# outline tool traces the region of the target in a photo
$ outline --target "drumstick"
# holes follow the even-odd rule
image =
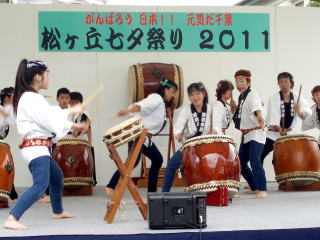
[[[299,105],[301,93],[302,88],[302,84],[300,84],[299,93],[298,92],[298,97],[296,105]],[[295,114],[298,114],[296,112],[295,110]]]
[[[299,90],[298,99],[297,100],[297,104],[299,104],[301,93],[302,89],[302,85],[301,83]]]
[[[188,120],[186,120],[185,124],[182,131],[181,130],[181,134],[185,134],[184,133],[188,126]]]
[[[53,96],[49,95],[43,95],[44,98],[51,98]]]
[[[103,89],[103,86],[101,85],[83,102],[83,107],[85,107],[93,101]]]
[[[184,135],[184,133],[188,126],[188,120],[186,120],[185,124],[180,134],[182,135],[182,139],[179,140],[180,144],[181,143]]]
[[[211,111],[210,122],[210,127],[209,131],[211,132],[213,125],[213,106],[209,106],[211,107]]]

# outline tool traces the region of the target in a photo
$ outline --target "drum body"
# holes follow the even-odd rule
[[[112,144],[116,147],[120,146],[128,142],[133,140],[139,136],[140,136],[143,130],[143,124],[139,115],[138,115],[134,117],[133,117],[106,131],[103,137],[104,139],[103,141],[108,145]]]
[[[220,186],[228,187],[228,191],[233,194],[239,191],[240,185],[240,160],[234,142],[230,137],[223,135],[205,135],[188,139],[184,144],[183,149],[183,176],[186,186],[185,191],[199,191],[210,192],[215,190]]]
[[[92,174],[93,176],[93,158],[92,154],[91,149],[87,141],[79,138],[73,137],[68,138],[66,137],[58,141],[52,155],[53,159],[58,163],[62,170],[64,175],[64,187],[79,187],[87,185],[92,185],[93,183]]]
[[[320,180],[320,151],[318,146],[317,141],[314,137],[306,135],[301,134],[299,135],[289,135],[278,138],[274,144],[274,156],[273,154],[274,161],[274,168],[277,182],[280,184],[287,181],[291,182],[295,186],[301,186],[311,184],[315,182]]]
[[[128,75],[129,85],[129,104],[137,102],[147,97],[150,93],[155,93],[160,85],[160,81],[164,78],[167,78],[175,82],[178,86],[178,90],[174,99],[174,107],[179,108],[183,102],[184,84],[182,68],[175,64],[153,63],[147,63],[145,64],[138,64],[130,66]]]
[[[14,164],[10,149],[10,146],[5,142],[1,140],[0,141],[0,200],[6,200],[9,198],[11,190],[13,185],[14,177]]]

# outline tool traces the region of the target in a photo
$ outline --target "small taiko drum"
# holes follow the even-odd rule
[[[240,187],[240,160],[236,149],[236,145],[232,139],[225,135],[201,135],[203,136],[194,137],[187,140],[182,147],[183,155],[183,161],[182,159],[183,167],[182,172],[184,181],[186,185],[185,191],[193,191],[210,192],[214,191],[219,187],[228,187],[228,190],[231,195],[237,193]]]
[[[93,172],[93,158],[91,150],[88,141],[75,137],[65,137],[58,141],[52,155],[53,159],[58,163],[62,170],[64,175],[64,186],[67,188],[71,188],[84,186],[93,184],[93,178],[92,180]]]
[[[279,137],[274,144],[274,156],[273,154],[274,168],[277,182],[280,184],[284,183],[287,181],[291,182],[295,186],[301,186],[311,184],[315,182],[320,180],[320,151],[318,146],[317,141],[314,137],[302,134],[297,135],[290,135]]]
[[[11,190],[13,185],[14,177],[14,164],[12,156],[10,150],[10,146],[5,142],[1,140],[0,141],[0,200],[5,200],[5,201],[9,198]]]
[[[137,102],[147,97],[150,93],[155,93],[160,85],[160,81],[164,78],[168,78],[176,83],[178,87],[178,90],[174,99],[174,104],[175,108],[179,108],[183,102],[184,86],[184,82],[183,73],[181,67],[175,64],[153,63],[148,63],[144,64],[138,64],[130,66],[128,75],[129,85],[129,104]]]
[[[140,136],[143,130],[143,124],[139,115],[136,116],[125,121],[106,131],[103,137],[103,140],[107,146],[108,145],[112,144],[116,147],[120,146],[126,143],[135,139]]]

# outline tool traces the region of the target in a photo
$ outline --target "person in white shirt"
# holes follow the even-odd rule
[[[156,93],[149,94],[146,98],[129,106],[129,109],[122,110],[117,113],[118,116],[122,116],[126,115],[130,113],[139,113],[141,117],[144,127],[148,129],[148,133],[144,144],[142,147],[141,152],[145,155],[151,160],[151,164],[148,179],[148,192],[156,192],[157,190],[158,174],[163,162],[163,158],[157,147],[152,140],[152,136],[156,136],[162,131],[165,126],[167,119],[166,103],[171,102],[174,97],[178,87],[176,83],[169,79],[162,79],[159,87]],[[113,175],[106,187],[106,192],[108,196],[112,198],[114,194],[114,190],[118,183],[120,176],[118,169]],[[139,163],[140,157],[139,153],[135,166]],[[129,142],[129,151],[133,143],[134,142]]]
[[[9,87],[1,90],[0,95],[0,139],[5,139],[9,132],[9,127],[15,125],[15,120],[13,110],[12,101],[12,97],[14,89],[13,87]]]
[[[179,115],[174,127],[174,134],[177,140],[181,142],[189,138],[198,136],[203,135],[209,134],[211,126],[211,109],[208,103],[208,96],[207,91],[202,82],[190,84],[187,89],[188,94],[191,104],[189,104],[185,107],[180,110]],[[177,169],[181,168],[182,155],[182,151],[178,150],[170,159],[167,164],[162,192],[170,192],[174,179],[175,174]]]
[[[78,137],[87,141],[88,141],[91,151],[93,159],[93,177],[92,175],[93,181],[93,186],[96,186],[97,182],[96,177],[95,158],[94,152],[94,148],[92,144],[92,138],[91,121],[88,113],[85,111],[84,113],[73,116],[73,122],[78,123],[82,122],[86,122],[89,126],[88,130],[84,134],[80,136],[80,132],[75,129],[70,132],[72,137]],[[83,97],[81,93],[79,92],[71,92],[70,95],[70,105],[71,107],[83,103]]]
[[[63,87],[64,88],[60,88],[57,92],[56,99],[58,103],[59,106],[56,107],[63,109],[67,109],[69,107],[70,99],[70,92],[67,88]],[[48,187],[45,192],[44,196],[42,197],[37,201],[40,203],[49,203],[50,201],[49,192],[49,187]],[[52,154],[56,145],[56,139],[54,138],[52,140],[53,144],[52,145],[51,152]]]
[[[9,132],[9,127],[15,125],[15,118],[14,116],[12,103],[14,87],[9,87],[1,90],[0,95],[0,139],[2,140],[6,138]],[[14,184],[10,193],[10,198],[14,203],[18,200],[18,195],[15,189]]]
[[[299,103],[297,106],[297,111],[299,116],[303,121],[302,125],[302,129],[303,131],[312,129],[316,128],[320,130],[320,85],[318,85],[313,88],[311,92],[313,101],[315,102],[315,105],[311,107],[312,112],[310,113],[307,111],[303,111]],[[319,148],[320,150],[320,133],[319,135],[318,142]]]
[[[238,106],[234,114],[233,119],[236,128],[242,132],[242,140],[240,145],[239,154],[241,166],[241,173],[250,186],[251,190],[246,192],[256,194],[256,198],[260,199],[267,197],[267,192],[265,172],[261,163],[260,157],[263,150],[266,138],[266,134],[264,130],[263,103],[257,93],[251,89],[251,72],[247,70],[241,69],[236,72],[235,75],[236,88],[240,93],[238,101]],[[251,169],[250,169],[247,162],[250,162]]]
[[[281,136],[294,133],[291,130],[297,125],[297,116],[295,110],[295,106],[297,102],[298,95],[292,92],[294,85],[293,76],[287,72],[283,72],[279,74],[277,78],[280,91],[275,94],[269,98],[267,112],[266,124],[268,128],[266,141],[263,152],[261,156],[261,161],[263,165],[265,157],[273,150],[273,145],[276,140]],[[308,103],[300,95],[300,101],[303,105],[303,109],[309,108]]]
[[[236,104],[232,98],[232,92],[234,88],[233,83],[227,80],[222,80],[217,84],[216,93],[217,101],[213,104],[212,109],[212,133],[215,134],[221,135],[225,135],[226,129],[228,129],[234,112],[236,109]],[[228,101],[231,99],[230,104]]]
[[[72,128],[76,128],[85,132],[89,126],[83,123],[76,124],[67,120],[69,115],[83,112],[83,105],[78,105],[70,109],[63,110],[50,106],[43,96],[39,94],[39,90],[48,88],[49,78],[48,79],[49,70],[47,64],[41,61],[30,61],[23,59],[20,63],[18,68],[13,98],[13,108],[16,115],[16,122],[19,136],[21,140],[20,145],[22,157],[29,163],[29,169],[32,175],[33,181],[33,185],[22,194],[15,205],[11,210],[9,216],[5,222],[4,227],[8,229],[21,230],[29,228],[19,222],[19,221],[24,212],[28,209],[42,196],[50,183],[50,189],[51,205],[53,212],[53,218],[57,219],[74,217],[73,215],[63,210],[62,203],[63,177],[62,171],[58,165],[51,157],[50,148],[52,144],[51,138],[54,134],[58,138],[62,137]]]

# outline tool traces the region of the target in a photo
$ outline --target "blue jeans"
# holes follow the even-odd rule
[[[177,169],[179,169],[181,166],[182,157],[183,157],[182,151],[178,150],[171,158],[168,162],[165,174],[164,181],[162,189],[162,192],[170,192],[170,190],[174,181],[175,174]]]
[[[55,161],[49,156],[42,156],[32,160],[29,164],[29,169],[32,175],[33,181],[33,185],[22,194],[13,208],[10,212],[10,215],[14,216],[18,221],[25,211],[29,208],[43,195],[49,185],[51,202],[52,209],[54,214],[59,214],[63,212],[62,202],[63,180],[63,174],[61,169]]]
[[[252,141],[249,142],[245,144],[241,143],[239,151],[239,155],[241,166],[241,173],[242,175],[248,183],[252,191],[258,190],[261,191],[265,191],[267,190],[266,185],[266,181],[265,172],[262,165],[261,160],[260,160],[262,152],[264,148],[264,144],[262,144],[252,140]],[[250,160],[250,165],[252,169],[252,170],[249,168],[248,163]]]

